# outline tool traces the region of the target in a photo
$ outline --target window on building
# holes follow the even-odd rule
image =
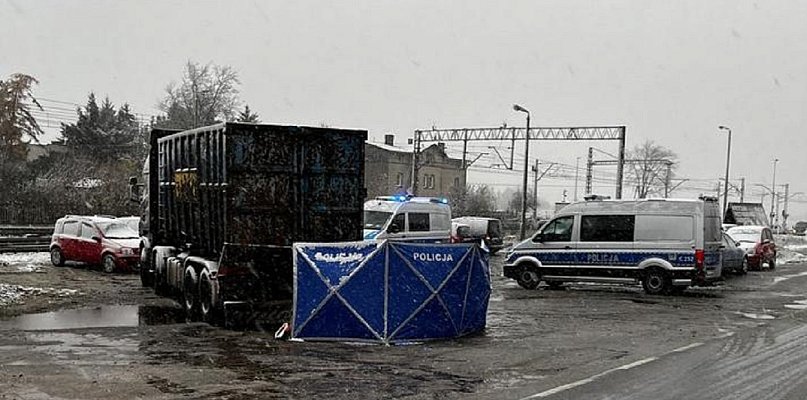
[[[428,213],[408,213],[408,231],[413,232],[425,232],[430,231],[430,218]]]
[[[403,181],[404,177],[403,173],[397,173],[396,177],[396,181],[395,185],[398,186],[403,186]]]
[[[459,177],[455,177],[454,180],[454,185],[452,185],[456,188],[460,187],[460,179]]]
[[[591,215],[581,217],[581,223],[580,240],[584,242],[632,242],[634,237],[635,216],[631,215]]]

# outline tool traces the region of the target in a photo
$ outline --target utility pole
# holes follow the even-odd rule
[[[466,129],[464,132],[463,148],[462,157],[462,163],[463,169],[467,169],[466,158],[467,151],[468,137],[468,132]]]
[[[665,187],[664,198],[668,198],[669,196],[670,189],[671,183],[671,165],[672,165],[669,161],[666,165]]]
[[[538,193],[539,168],[539,159],[535,159],[535,164],[533,168],[534,176],[534,199],[535,203],[533,215],[533,221],[537,220]]]
[[[593,177],[592,173],[593,165],[593,147],[588,147],[587,164],[586,178],[585,189],[585,194],[588,195],[592,193],[592,183]]]
[[[784,205],[782,213],[782,224],[781,224],[783,232],[787,232],[787,219],[789,215],[787,211],[788,211],[789,189],[789,183],[788,183],[784,185],[785,189],[784,200]]]
[[[526,216],[528,180],[529,160],[530,122],[531,113],[528,110],[514,103],[513,109],[518,112],[526,113],[525,147],[523,180],[522,185],[522,203],[520,227],[520,240],[524,240],[526,235]],[[515,129],[513,132],[513,146],[515,142]]]
[[[777,164],[779,160],[777,157],[773,162],[773,175],[771,189],[772,196],[771,203],[770,214],[771,212],[771,221],[772,227],[776,225],[776,221],[778,218],[775,208],[776,202],[776,170]]]
[[[579,165],[580,157],[576,157],[575,172],[575,177],[574,192],[573,201],[576,202],[578,201],[578,183],[579,169]]]
[[[740,197],[740,203],[743,203],[744,201],[745,187],[745,177],[741,178]]]
[[[412,191],[411,192],[412,195],[416,195],[418,182],[419,158],[421,142],[421,132],[417,131],[416,130],[413,145],[412,166],[411,187]]]

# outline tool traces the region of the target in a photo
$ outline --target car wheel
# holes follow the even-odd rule
[[[50,254],[51,261],[54,266],[59,267],[63,267],[64,265],[65,259],[64,261],[63,255],[61,251],[58,247],[55,247],[51,249]]]
[[[660,295],[668,294],[671,290],[672,284],[670,277],[663,269],[654,267],[645,271],[645,275],[642,283],[644,290],[647,294]]]
[[[747,257],[743,257],[743,259],[740,267],[738,271],[737,272],[741,275],[746,275],[748,271],[749,268],[748,261]]]
[[[531,267],[524,267],[519,275],[517,281],[520,286],[524,288],[529,290],[533,290],[537,288],[540,283],[540,275]]]
[[[771,259],[770,259],[768,263],[769,267],[770,270],[774,270],[776,266],[776,256],[774,255],[775,256]]]
[[[102,261],[102,268],[103,272],[107,273],[111,273],[115,271],[116,267],[114,255],[108,254],[103,256]]]

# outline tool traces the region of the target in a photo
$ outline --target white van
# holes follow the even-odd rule
[[[393,196],[386,196],[367,201],[364,205],[364,240],[391,240],[412,242],[439,243],[449,242],[451,233],[451,210],[446,199],[424,197]]]
[[[515,279],[524,288],[535,289],[542,280],[553,287],[568,281],[615,283],[641,283],[648,294],[665,294],[695,285],[708,285],[721,278],[721,236],[720,211],[717,201],[710,197],[697,200],[652,199],[632,200],[598,200],[574,203],[565,207],[532,237],[514,246],[508,254],[503,276]]]

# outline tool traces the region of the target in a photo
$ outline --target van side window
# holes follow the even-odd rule
[[[430,224],[431,230],[436,230],[434,231],[441,230],[446,231],[451,229],[451,220],[447,214],[434,213],[430,215]]]
[[[572,229],[574,217],[572,216],[568,216],[564,217],[561,217],[554,220],[547,224],[542,231],[542,236],[544,241],[553,242],[558,242],[571,241],[572,235]]]
[[[590,215],[581,217],[581,223],[580,240],[590,242],[632,242],[634,237],[635,216],[631,215]]]
[[[394,216],[390,224],[390,227],[394,226],[398,226],[398,231],[404,231],[405,229],[405,214],[401,213]]]
[[[430,222],[428,213],[412,213],[408,213],[409,222],[408,231],[413,232],[426,232],[430,231]]]
[[[694,237],[694,220],[692,216],[664,215],[638,215],[635,222],[636,238],[636,242],[660,241],[683,242],[690,242]]]
[[[76,221],[66,221],[63,226],[63,231],[64,235],[76,237],[79,235],[79,223]]]

